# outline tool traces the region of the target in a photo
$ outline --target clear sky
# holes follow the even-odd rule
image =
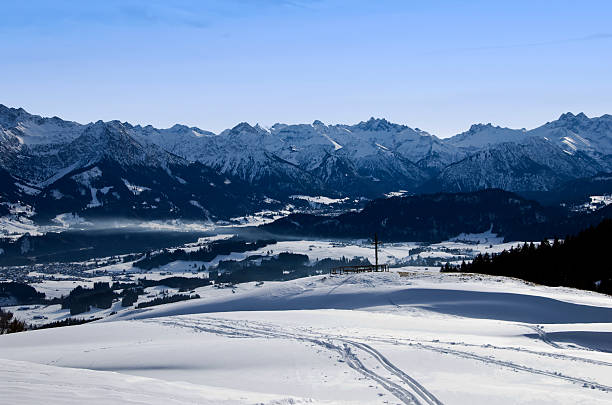
[[[165,128],[179,122],[218,132],[241,121],[270,125],[276,122],[309,123],[317,119],[327,123],[355,123],[375,115],[445,137],[468,129],[470,124],[479,122],[514,127],[534,127],[557,118],[562,112],[583,112],[592,117],[612,112],[612,1],[519,1],[277,0],[219,0],[203,1],[119,0],[89,1],[69,0],[2,1],[0,25],[0,103],[40,114],[84,122],[115,119]]]

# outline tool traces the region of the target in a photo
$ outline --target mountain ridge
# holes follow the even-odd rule
[[[142,178],[147,189],[158,188],[146,171],[158,172],[173,183],[172,187],[184,189],[183,177],[171,175],[172,171],[195,172],[188,176],[197,183],[188,186],[203,190],[218,182],[240,183],[247,196],[290,203],[292,195],[323,195],[335,198],[375,198],[401,190],[409,192],[466,192],[489,188],[499,188],[516,192],[542,192],[558,188],[565,182],[612,171],[612,115],[590,118],[583,114],[564,113],[559,119],[530,130],[504,128],[490,124],[475,124],[467,131],[450,138],[440,138],[420,129],[374,117],[353,125],[339,124],[327,125],[317,120],[310,124],[275,124],[269,128],[242,122],[217,134],[196,127],[177,124],[165,129],[114,121],[81,124],[56,117],[48,118],[0,105],[0,167],[13,177],[18,189],[30,188],[32,193],[49,192],[63,177],[107,161],[134,176],[130,181],[137,185]],[[239,196],[234,196],[228,201],[239,206]],[[206,175],[200,175],[201,170],[194,163],[206,168]],[[168,195],[168,190],[158,189],[159,193]],[[99,183],[96,188],[111,187]]]

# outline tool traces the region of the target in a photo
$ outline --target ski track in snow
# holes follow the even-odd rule
[[[438,399],[417,381],[395,366],[382,354],[367,344],[344,338],[325,334],[322,339],[304,331],[279,330],[277,326],[249,321],[231,321],[226,319],[205,317],[195,319],[151,320],[145,320],[144,322],[160,323],[168,326],[189,328],[197,331],[238,338],[268,338],[291,339],[315,344],[340,355],[343,361],[352,369],[366,377],[378,383],[387,391],[405,404],[424,405],[443,405]],[[374,361],[376,368],[382,367],[387,373],[380,373],[364,363]]]
[[[607,392],[612,392],[612,387],[592,381],[565,375],[559,372],[550,371],[537,369],[512,362],[499,360],[489,356],[482,356],[470,352],[453,349],[446,347],[439,347],[417,341],[416,340],[372,337],[368,337],[368,340],[397,345],[404,345],[432,351],[443,354],[448,354],[463,358],[501,366],[516,371],[520,371],[552,377],[579,384],[586,388],[597,389]],[[500,350],[513,350],[519,352],[554,358],[564,360],[570,360],[599,365],[608,366],[612,367],[612,363],[608,362],[560,354],[541,352],[525,349],[513,347],[503,347],[488,345],[477,345],[453,342],[443,342],[437,341],[432,343],[456,346],[477,347],[485,347],[489,349]],[[555,348],[562,348],[552,342]],[[529,325],[530,329],[538,327]],[[402,341],[406,343],[399,343]]]
[[[549,338],[545,331],[541,327],[533,325],[525,324],[524,326],[536,332],[538,336],[538,338],[544,342],[545,343],[553,347],[558,349],[561,348],[560,346],[555,343],[551,340]]]
[[[342,335],[334,335],[326,333],[318,333],[310,329],[288,328],[282,329],[278,326],[260,322],[207,317],[176,317],[172,319],[148,319],[143,322],[160,323],[167,326],[187,328],[196,331],[236,338],[266,338],[289,339],[312,343],[338,354],[350,368],[379,384],[387,391],[405,404],[428,405],[443,405],[438,399],[415,379],[396,366],[381,353],[370,345]],[[425,342],[409,339],[386,338],[375,336],[368,336],[363,338],[368,341],[420,349],[503,367],[507,369],[554,378],[580,385],[585,388],[596,389],[606,392],[612,392],[612,387],[582,378],[569,376],[559,372],[539,369],[504,360],[499,360],[491,356],[482,356],[469,351],[453,349],[444,346],[480,347],[495,350],[510,350],[534,355],[612,367],[612,363],[608,362],[557,353],[542,352],[516,347],[505,347],[434,341]],[[541,327],[533,325],[522,325],[536,332],[543,342],[557,349],[563,349],[549,339]],[[373,368],[370,363],[376,364]]]
[[[586,358],[558,353],[544,352],[518,347],[509,346],[505,347],[488,344],[479,345],[462,342],[449,342],[445,341],[436,340],[427,342],[425,343],[433,344],[455,346],[470,348],[483,348],[501,351],[512,351],[544,357],[552,358],[562,360],[567,360],[581,362],[588,364],[607,366],[612,367],[612,362],[608,362],[601,360]],[[374,336],[367,336],[367,340],[375,341],[397,345],[402,344],[401,342],[410,342],[405,344],[409,344],[424,343],[415,340],[404,338],[382,338]],[[590,349],[582,349],[586,351]],[[559,345],[557,348],[561,348]]]

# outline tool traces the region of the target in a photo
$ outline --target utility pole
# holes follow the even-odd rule
[[[378,238],[376,233],[375,232],[374,238],[375,256],[375,271],[378,271],[378,249],[379,243]]]

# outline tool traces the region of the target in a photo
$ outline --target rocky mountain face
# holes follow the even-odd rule
[[[414,188],[430,177],[429,169],[444,166],[460,156],[459,152],[446,146],[437,138],[426,133],[379,119],[372,119],[355,125],[325,125],[318,120],[310,125],[293,125],[277,124],[268,129],[243,123],[216,136],[197,130],[182,131],[176,136],[159,137],[158,133],[145,132],[134,126],[132,134],[137,139],[153,143],[190,161],[198,161],[223,173],[235,176],[273,194],[278,190],[288,193],[321,193],[329,195],[372,196],[401,188]]]
[[[570,155],[545,138],[531,137],[518,143],[507,142],[490,145],[469,155],[465,158],[446,167],[430,182],[424,186],[422,190],[442,190],[451,192],[470,191],[491,188],[498,188],[510,191],[522,192],[529,191],[547,191],[557,187],[563,183],[572,179],[592,176],[607,169],[595,159],[580,150]]]
[[[194,218],[203,220],[241,215],[252,212],[258,208],[263,195],[252,192],[253,188],[236,178],[224,175],[202,163],[188,161],[150,142],[145,142],[129,134],[131,126],[117,121],[92,123],[84,125],[63,121],[57,118],[43,118],[31,115],[22,110],[11,109],[1,106],[0,111],[0,180],[3,185],[0,204],[7,206],[17,200],[34,208],[37,219],[46,221],[65,213],[86,213],[89,218],[106,216],[150,219],[163,218]]]
[[[612,117],[607,115],[590,119],[583,114],[573,115],[567,112],[556,121],[531,130],[517,130],[480,124],[472,126],[469,131],[448,139],[440,139],[423,131],[373,118],[355,125],[326,125],[318,121],[308,125],[277,124],[268,129],[243,123],[216,136],[197,129],[184,130],[185,135],[163,137],[134,133],[135,137],[149,141],[190,161],[199,161],[225,174],[233,175],[269,193],[280,190],[296,193],[319,193],[328,195],[373,197],[401,189],[409,191],[469,191],[487,188],[500,188],[517,192],[544,191],[557,187],[566,181],[612,171]]]
[[[217,134],[196,128],[179,125],[163,129],[114,121],[83,124],[33,115],[23,110],[0,106],[0,180],[6,184],[0,196],[5,203],[20,199],[35,205],[39,214],[51,217],[64,211],[104,215],[131,213],[153,218],[169,217],[222,218],[271,207],[268,202],[287,203],[291,195],[322,195],[333,197],[373,198],[401,190],[408,192],[467,191],[496,188],[519,192],[542,192],[560,187],[564,182],[612,171],[612,115],[589,119],[583,114],[564,114],[557,120],[531,130],[517,130],[479,124],[452,138],[442,139],[421,130],[375,118],[353,125],[326,125],[319,121],[298,125],[276,124],[268,129],[243,123]]]

